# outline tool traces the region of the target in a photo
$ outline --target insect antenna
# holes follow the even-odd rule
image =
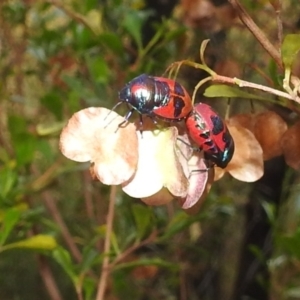
[[[123,103],[122,101],[118,101],[120,102],[116,103],[107,115],[104,119],[104,122],[106,120],[113,110],[114,112],[115,110],[119,105]]]

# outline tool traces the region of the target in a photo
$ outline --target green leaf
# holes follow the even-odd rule
[[[83,3],[85,7],[85,11],[89,11],[94,8],[98,5],[98,0],[87,0],[82,3],[82,5]]]
[[[86,15],[81,17],[85,20],[89,27],[95,35],[99,35],[102,30],[102,14],[100,10],[96,9],[91,9]]]
[[[0,245],[3,245],[5,242],[10,233],[16,224],[19,220],[21,215],[21,210],[14,208],[10,208],[4,212],[4,214],[2,217],[2,224],[0,234]]]
[[[300,49],[300,34],[289,34],[285,36],[281,49],[281,54],[283,62],[284,62],[285,68],[291,68],[292,65]]]
[[[23,202],[21,202],[8,209],[2,210],[0,210],[0,224],[4,222],[5,214],[6,216],[7,211],[12,210],[16,210],[22,212],[28,212],[28,204]],[[31,209],[30,211],[32,211]],[[1,231],[0,233],[1,235]]]
[[[114,269],[118,269],[133,268],[139,266],[144,266],[153,265],[155,266],[167,268],[173,270],[177,270],[179,267],[174,264],[175,263],[167,262],[159,258],[155,258],[151,259],[141,259],[126,263],[121,263],[114,267]]]
[[[93,278],[85,277],[83,283],[83,287],[85,298],[83,299],[88,300],[94,300],[94,298],[95,290],[97,286],[97,282]]]
[[[165,33],[165,42],[171,42],[169,41],[175,40],[184,34],[187,30],[185,27],[182,27],[175,30],[172,30]]]
[[[81,104],[80,103],[81,99],[85,99],[87,101],[91,99],[96,99],[97,97],[94,92],[94,91],[89,88],[82,80],[73,76],[62,75],[62,78],[64,82],[68,85],[70,89],[70,93],[68,95],[67,99],[65,99],[69,109],[73,112],[75,112],[81,109],[82,109]],[[103,99],[103,101],[107,101],[107,99]],[[100,105],[100,101],[98,100],[99,105]]]
[[[106,62],[103,58],[98,56],[96,57],[91,57],[87,56],[87,61],[89,70],[96,83],[104,83],[104,84],[108,82],[109,74],[110,73]]]
[[[277,241],[278,245],[285,251],[290,255],[295,257],[298,259],[300,259],[300,229],[298,229],[293,235],[287,236],[280,236]]]
[[[268,71],[270,78],[271,78],[273,83],[274,83],[274,87],[279,88],[282,86],[283,75],[278,72],[278,67],[275,61],[270,59],[268,67]]]
[[[63,110],[63,100],[61,96],[56,92],[55,91],[51,91],[43,97],[41,98],[41,102],[49,111],[53,113],[58,120],[62,120]]]
[[[10,159],[8,152],[2,147],[0,147],[0,161],[3,162],[8,163]]]
[[[57,263],[61,265],[61,266],[71,279],[73,283],[76,283],[77,281],[77,277],[74,268],[71,258],[71,257],[68,251],[61,247],[57,247],[53,252],[52,254]]]
[[[22,115],[18,116],[14,115],[10,115],[8,120],[9,122],[9,128],[11,135],[17,163],[21,166],[31,162],[35,154],[36,140],[35,136],[28,132],[28,125],[26,121]]]
[[[261,100],[265,101],[268,99],[267,98],[252,94],[241,90],[241,89],[234,87],[226,85],[218,84],[219,85],[215,85],[209,86],[205,91],[203,96],[211,98],[215,97],[219,97],[234,98],[234,97],[250,99]]]
[[[115,233],[116,232],[112,232],[110,237],[111,241],[112,248],[113,248],[116,253],[119,253],[120,251],[118,244],[117,237]],[[107,228],[106,224],[99,226],[96,229],[97,235],[98,233],[101,237],[105,237],[106,232]]]
[[[37,141],[35,137],[29,134],[23,134],[18,136],[15,140],[15,148],[16,160],[19,166],[21,166],[29,163],[32,162],[33,158],[35,154],[36,147],[36,143]]]
[[[168,239],[179,232],[180,232],[189,226],[199,218],[195,216],[193,217],[188,215],[184,212],[180,212],[176,214],[169,223],[164,234],[161,238],[163,240]]]
[[[123,23],[123,27],[128,31],[135,41],[139,49],[143,48],[142,47],[142,43],[141,34],[142,23],[137,13],[128,13],[125,17]]]
[[[51,236],[47,235],[40,234],[29,238],[27,239],[12,243],[4,246],[1,250],[4,251],[9,249],[18,248],[24,249],[39,250],[52,250],[56,248],[57,246],[56,240]]]
[[[276,219],[276,208],[274,204],[263,200],[261,203],[267,215],[270,222],[273,223]]]
[[[262,252],[261,248],[258,247],[258,246],[251,244],[253,245],[248,246],[249,251],[256,257],[256,259],[263,263],[266,262],[266,259],[263,252]]]
[[[132,206],[132,210],[135,221],[135,222],[137,229],[137,235],[139,239],[142,239],[146,234],[151,224],[152,215],[152,211],[148,208],[150,207],[139,205],[141,204],[137,204]]]
[[[0,198],[5,199],[6,199],[11,192],[14,188],[16,184],[18,177],[18,175],[16,171],[10,167],[8,166],[4,167],[0,170]]]
[[[53,121],[55,122],[41,123],[36,126],[36,131],[38,135],[43,136],[47,136],[52,134],[56,134],[60,133],[63,128],[66,124],[66,121],[58,122]],[[43,147],[44,145],[43,146],[40,142],[37,146],[37,148]],[[49,147],[49,142],[47,145],[48,149]]]
[[[201,43],[200,50],[200,60],[202,64],[206,65],[204,57],[205,51],[207,46],[210,41],[211,40],[207,39],[205,40]]]
[[[83,257],[82,259],[81,266],[80,270],[82,274],[83,273],[87,271],[98,261],[99,257],[99,252],[94,249],[94,248],[89,247],[86,249],[84,249]]]
[[[49,166],[49,164],[54,163],[54,162],[57,158],[57,151],[51,147],[51,141],[48,140],[50,139],[40,139],[38,142],[37,146],[36,151],[38,157],[37,162],[40,161],[42,161],[45,165]],[[56,128],[57,129],[60,127],[58,123],[56,123],[57,127]],[[52,130],[57,133],[57,131],[54,131],[55,128],[53,126]],[[61,128],[63,128],[62,124],[61,123]],[[43,133],[45,134],[46,132],[44,131]],[[48,179],[50,179],[49,176]]]
[[[299,299],[300,297],[300,287],[293,287],[295,288],[290,288],[284,293],[287,297],[292,298]]]
[[[109,33],[104,33],[99,36],[99,39],[102,44],[106,46],[117,55],[119,56],[123,56],[124,54],[124,50],[122,42],[119,36],[116,34],[108,32]]]
[[[15,25],[18,23],[24,24],[25,18],[26,20],[26,8],[24,3],[20,2],[6,2],[1,9],[3,15],[6,19],[7,22],[8,20],[11,24]]]
[[[152,13],[145,11],[140,11],[132,10],[127,12],[122,24],[123,26],[129,33],[137,44],[139,50],[143,49],[142,48],[142,27],[146,20],[150,15]]]
[[[93,33],[87,28],[82,26],[82,24],[76,22],[73,28],[74,41],[76,41],[75,47],[79,49],[78,50],[82,51],[86,51],[86,49],[90,47],[92,42],[94,38]]]

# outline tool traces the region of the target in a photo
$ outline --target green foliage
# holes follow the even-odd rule
[[[149,15],[150,14],[144,11],[135,11],[133,10],[128,12],[123,21],[122,25],[125,29],[130,34],[137,46],[139,54],[141,52],[143,47],[142,44],[142,25],[145,23],[146,19]]]
[[[63,269],[68,275],[73,282],[75,284],[78,279],[76,275],[75,268],[73,264],[71,256],[69,252],[61,247],[59,247],[53,251],[53,258],[60,264]]]
[[[116,196],[115,214],[112,233],[109,237],[111,246],[107,254],[103,250],[108,229],[107,220],[108,205],[111,189],[91,180],[87,164],[73,164],[61,155],[59,148],[59,134],[71,115],[83,108],[94,106],[112,107],[117,100],[119,89],[132,77],[143,72],[160,76],[173,61],[189,58],[198,52],[202,37],[197,36],[197,45],[194,50],[187,39],[187,29],[176,18],[164,19],[156,23],[150,22],[157,12],[143,8],[143,1],[99,1],[95,0],[79,1],[17,1],[4,1],[1,5],[2,18],[0,65],[0,110],[1,118],[0,131],[0,293],[3,299],[20,299],[25,300],[46,299],[45,294],[51,294],[46,280],[50,278],[54,283],[53,289],[65,299],[95,300],[104,259],[109,258],[109,300],[117,296],[121,299],[175,299],[182,287],[182,277],[189,283],[194,281],[194,266],[203,273],[210,262],[223,270],[230,253],[228,243],[241,221],[237,216],[236,205],[244,201],[245,195],[235,196],[234,185],[228,178],[213,189],[200,212],[190,216],[173,203],[166,207],[150,207],[121,193]],[[267,97],[225,85],[212,85],[205,90],[204,97],[225,97],[269,101]],[[283,233],[276,233],[278,256],[285,254],[289,259],[300,260],[299,233],[297,229],[294,234],[287,236]],[[291,67],[299,50],[299,35],[291,34],[286,36],[282,48],[282,58],[287,68]],[[260,66],[267,69],[271,81],[277,89],[282,87],[282,80],[274,63]],[[264,208],[273,226],[280,227],[275,216],[276,209],[263,201]],[[299,288],[285,288],[286,297],[298,298]],[[187,83],[193,79],[193,75],[179,71],[179,79]],[[153,36],[145,36],[145,29],[149,26],[155,30]],[[264,261],[259,249],[252,248],[254,254]],[[21,285],[19,275],[23,269],[27,271]],[[199,299],[197,292],[193,290],[190,300]],[[251,9],[259,5],[248,1]],[[241,191],[247,190],[246,186],[238,186]],[[239,248],[238,238],[233,248]]]
[[[151,226],[151,221],[153,220],[153,216],[151,210],[147,207],[138,204],[132,206],[132,211],[134,218],[137,231],[137,236],[138,240],[142,240],[153,226]]]
[[[217,84],[219,85],[213,85],[207,88],[204,93],[204,96],[211,98],[212,97],[220,97],[237,98],[241,98],[259,100],[266,101],[266,97],[261,97],[257,95],[250,93],[244,91],[235,87],[230,87],[232,86]]]
[[[157,33],[147,44],[143,43],[143,26],[153,12],[135,9],[131,4],[117,1],[99,5],[98,1],[90,0],[82,2],[73,1],[70,6],[57,7],[47,3],[36,3],[29,7],[21,1],[7,2],[2,5],[2,12],[7,29],[7,36],[16,41],[21,37],[27,42],[21,45],[27,51],[21,52],[11,44],[1,52],[3,114],[5,109],[6,115],[0,152],[1,165],[0,170],[0,204],[1,214],[0,253],[5,252],[8,256],[15,251],[29,250],[43,256],[47,254],[47,261],[52,264],[51,259],[59,265],[64,275],[70,278],[77,294],[84,295],[84,299],[94,299],[100,266],[105,256],[96,245],[106,236],[107,225],[98,226],[95,218],[88,221],[82,203],[84,185],[79,178],[82,167],[75,169],[59,154],[58,141],[60,129],[72,114],[84,107],[93,106],[102,106],[111,107],[117,98],[117,91],[133,73],[137,74],[143,71],[159,73],[165,68],[167,62],[162,63],[153,57],[161,54],[175,57],[174,44],[184,31],[179,27],[170,28],[170,23],[166,22],[157,27]],[[140,204],[126,206],[129,219],[125,216],[123,228],[116,228],[111,237],[113,251],[109,254],[113,259],[124,252],[127,248],[144,241],[154,229],[155,218],[151,209]],[[135,262],[118,264],[115,268],[130,269],[142,265],[154,265],[158,267],[170,267],[172,263],[167,263],[157,257],[145,258]],[[73,234],[79,242],[74,244],[79,251],[81,257],[75,256],[73,251],[63,246],[62,231],[72,239]],[[52,221],[47,211],[53,216],[58,215],[65,219],[63,224]],[[58,209],[56,201],[74,203]],[[108,188],[100,192],[105,203],[108,198]],[[10,61],[10,53],[19,57],[21,63]],[[11,98],[15,103],[8,105],[4,103],[4,98]],[[120,211],[125,209],[125,201],[121,199]],[[100,213],[105,215],[106,205],[102,206]],[[95,195],[95,187],[91,187],[90,195]],[[23,295],[22,299],[30,299],[30,295]],[[69,226],[66,233],[62,226]],[[8,85],[13,86],[12,90],[6,89]],[[18,25],[21,31],[14,31]]]
[[[278,239],[278,244],[283,248],[282,250],[292,256],[294,256],[298,259],[300,259],[300,252],[299,248],[300,244],[300,232],[299,228],[296,232],[289,236],[279,236]]]
[[[284,63],[286,68],[291,68],[292,65],[296,58],[297,53],[300,51],[300,34],[289,34],[285,36],[281,49],[281,53],[282,59]]]
[[[5,242],[10,233],[18,221],[19,221],[21,214],[20,210],[13,208],[11,208],[4,212],[4,214],[1,221],[2,225],[0,237],[0,245],[2,246]]]
[[[52,250],[56,248],[57,244],[54,238],[50,236],[39,234],[41,235],[36,235],[30,238],[9,244],[2,247],[1,251],[3,251],[17,248],[21,249],[40,250]]]

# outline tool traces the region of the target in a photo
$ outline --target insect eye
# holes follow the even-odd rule
[[[119,99],[124,102],[128,102],[131,96],[131,92],[129,86],[128,88],[127,86],[123,88],[119,93]]]

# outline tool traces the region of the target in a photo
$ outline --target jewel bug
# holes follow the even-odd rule
[[[119,102],[114,106],[112,110],[122,103],[126,103],[129,105],[130,109],[125,116],[125,120],[119,126],[128,121],[135,110],[140,114],[140,122],[142,126],[142,115],[145,115],[149,117],[156,123],[155,118],[163,119],[165,121],[180,121],[189,115],[193,108],[190,96],[189,95],[182,85],[175,81],[167,78],[150,76],[146,74],[142,74],[132,80],[123,87],[119,93]]]
[[[205,159],[222,168],[226,167],[230,161],[233,155],[234,151],[234,142],[232,137],[225,123],[222,119],[209,105],[203,103],[199,103],[195,105],[193,110],[190,114],[186,120],[186,125],[188,133],[191,139],[203,150]]]

